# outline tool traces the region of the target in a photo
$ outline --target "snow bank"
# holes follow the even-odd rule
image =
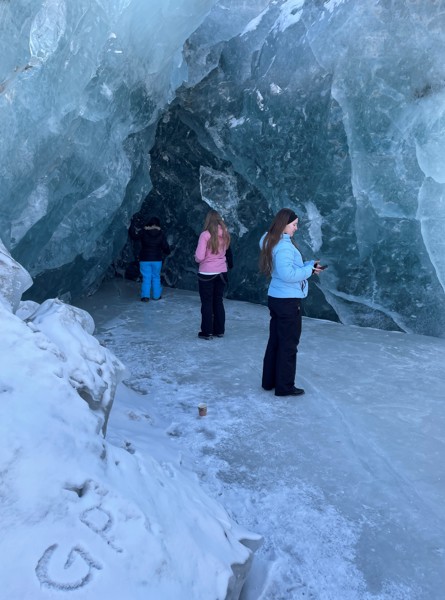
[[[23,290],[28,278],[1,246],[4,260],[0,261],[0,281],[10,281],[2,290],[0,301],[0,323],[2,334],[0,350],[0,554],[0,578],[3,597],[9,600],[63,599],[68,591],[70,599],[127,598],[135,600],[192,598],[198,600],[238,598],[252,558],[252,549],[259,543],[260,537],[247,532],[231,520],[224,509],[201,490],[196,477],[182,465],[181,457],[169,444],[169,439],[147,425],[146,435],[153,438],[153,456],[140,456],[130,448],[120,448],[108,442],[104,435],[116,388],[124,371],[122,363],[93,337],[94,322],[87,312],[50,299],[42,304],[22,303],[15,314],[18,290]]]

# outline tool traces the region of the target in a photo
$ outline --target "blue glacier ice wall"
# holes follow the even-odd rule
[[[219,208],[230,224],[237,258],[228,293],[235,297],[264,302],[266,285],[256,268],[258,238],[278,207],[294,206],[302,220],[298,241],[305,256],[320,257],[331,266],[317,282],[313,281],[305,313],[356,324],[445,336],[445,199],[445,77],[444,54],[445,6],[443,0],[325,0],[234,0],[216,1],[80,0],[76,2],[37,1],[0,3],[0,125],[2,136],[0,151],[0,236],[13,255],[34,276],[33,296],[76,295],[94,288],[123,249],[130,217],[142,206],[143,212],[160,212],[175,250],[166,263],[166,278],[174,285],[195,288],[192,254],[203,216],[210,205]]]
[[[216,38],[209,18],[187,42],[186,51],[190,77],[161,121],[152,158],[154,187],[148,203],[160,209],[162,199],[170,197],[188,208],[177,230],[181,266],[192,251],[188,238],[194,240],[208,204],[222,211],[231,226],[239,267],[231,274],[230,295],[257,301],[265,300],[265,284],[256,274],[257,240],[271,214],[282,206],[293,206],[302,219],[298,241],[306,257],[321,257],[330,267],[312,286],[305,313],[340,320],[345,323],[445,336],[445,160],[445,3],[414,0],[372,1],[332,0],[325,2],[291,0],[271,3],[238,34],[225,41]],[[178,272],[179,285],[194,286],[191,268]],[[165,207],[165,219],[172,221],[171,211]]]
[[[200,23],[212,5],[212,0],[34,0],[15,2],[3,0],[0,4],[0,187],[0,237],[19,263],[27,268],[35,282],[30,294],[39,301],[48,296],[74,296],[95,287],[125,243],[129,220],[150,188],[148,148],[152,145],[157,115],[172,98],[185,73],[182,56],[183,43]]]

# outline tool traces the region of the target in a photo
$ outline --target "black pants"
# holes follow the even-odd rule
[[[300,299],[296,298],[276,298],[268,296],[268,305],[271,315],[269,338],[263,362],[262,386],[267,389],[274,389],[277,394],[285,394],[291,391],[295,383],[297,349],[300,338],[302,323]]]
[[[224,334],[225,328],[225,311],[223,303],[223,294],[225,286],[227,282],[227,273],[223,273],[216,275],[212,275],[198,274],[198,278],[199,292],[201,300],[201,330],[204,334],[211,335],[219,335]]]

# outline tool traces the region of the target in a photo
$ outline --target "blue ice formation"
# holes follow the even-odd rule
[[[141,0],[79,1],[43,0],[24,4],[0,2],[0,105],[1,143],[0,237],[13,256],[35,277],[31,297],[77,295],[93,290],[121,256],[132,214],[156,211],[161,216],[175,250],[165,264],[166,279],[173,285],[196,289],[192,252],[208,206],[221,210],[231,228],[236,261],[231,276],[229,296],[264,303],[267,285],[257,271],[258,240],[276,210],[287,205],[298,211],[302,225],[296,240],[305,256],[319,258],[330,267],[312,283],[305,314],[359,325],[439,336],[445,336],[445,62],[445,14],[442,2],[318,0],[192,0]]]

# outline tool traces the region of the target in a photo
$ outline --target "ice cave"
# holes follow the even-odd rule
[[[103,279],[119,272],[132,257],[126,234],[133,215],[157,212],[166,224],[174,251],[166,264],[166,284],[186,289],[195,289],[192,250],[209,205],[221,211],[231,228],[237,260],[229,293],[231,298],[263,303],[266,286],[257,269],[257,241],[274,211],[288,205],[300,215],[302,251],[330,263],[330,268],[306,305],[307,314],[345,323],[442,337],[445,333],[444,168],[445,122],[444,3],[413,0],[248,0],[102,0],[10,2],[0,2],[0,53],[1,192],[0,237],[15,259],[30,272],[35,282],[27,297],[39,301],[51,296],[69,300],[94,291]]]
[[[0,596],[13,600],[33,600],[73,594],[78,598],[149,598],[251,600],[436,600],[444,589],[443,511],[445,282],[445,0],[0,0],[0,440]],[[308,332],[300,377],[308,391],[303,404],[272,403],[260,386],[258,371],[267,330],[267,281],[258,270],[258,243],[274,213],[287,206],[299,216],[298,246],[304,257],[319,259],[330,267],[314,282],[304,308]],[[194,317],[198,314],[194,249],[209,207],[220,212],[230,229],[234,259],[227,295],[228,313],[239,330],[219,341],[227,354],[203,385],[202,370],[213,368],[213,348],[198,351]],[[172,252],[164,262],[165,298],[145,313],[127,276],[138,252],[128,233],[131,225],[154,215],[160,218]],[[204,392],[212,401],[204,425],[195,413]]]

